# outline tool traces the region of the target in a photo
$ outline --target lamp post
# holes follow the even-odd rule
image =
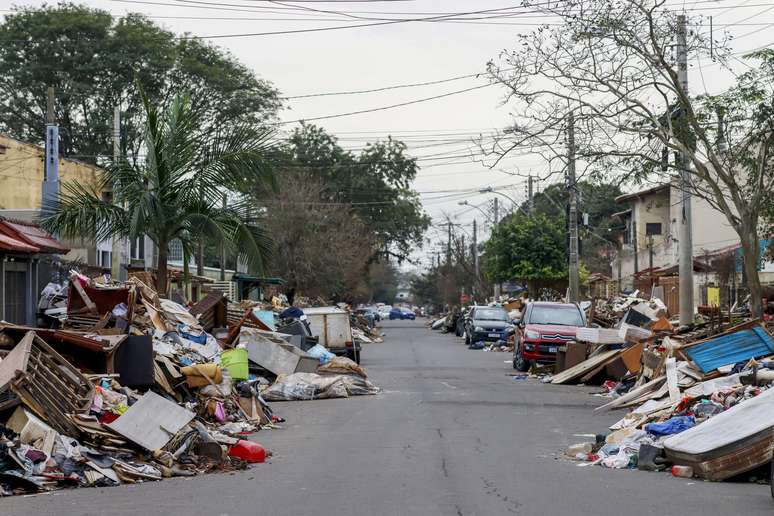
[[[458,202],[458,205],[463,206],[468,206],[476,209],[483,214],[487,221],[492,222],[491,216],[479,206],[477,205],[470,204],[469,201],[464,200]]]

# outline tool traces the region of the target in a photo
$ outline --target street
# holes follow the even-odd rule
[[[440,515],[599,515],[638,514],[769,515],[774,507],[767,485],[712,483],[671,477],[668,473],[610,470],[595,466],[583,467],[560,456],[566,445],[586,439],[573,435],[603,432],[620,414],[594,415],[591,409],[604,401],[591,395],[592,387],[544,385],[534,381],[513,381],[508,354],[470,351],[456,337],[427,330],[424,318],[416,321],[387,321],[382,324],[387,335],[384,343],[367,345],[362,363],[383,392],[377,396],[303,402],[273,403],[274,410],[287,419],[284,430],[262,431],[253,438],[275,453],[270,462],[233,474],[218,474],[106,489],[79,489],[2,500],[3,514],[164,515]]]

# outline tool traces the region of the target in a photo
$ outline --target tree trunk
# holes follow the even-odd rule
[[[190,267],[189,263],[190,259],[189,253],[184,248],[183,253],[183,292],[186,299],[189,300],[191,299],[191,286]]]
[[[747,285],[750,292],[750,303],[752,315],[755,318],[762,317],[763,312],[762,301],[762,289],[758,272],[759,258],[759,239],[757,229],[746,229],[741,236],[741,240],[743,255],[743,265],[747,281]]]
[[[160,296],[166,296],[167,294],[166,290],[168,274],[168,243],[163,241],[159,241],[158,244],[157,270],[156,277],[156,287],[157,291]]]

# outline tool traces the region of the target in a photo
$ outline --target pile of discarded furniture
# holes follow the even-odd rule
[[[678,327],[667,319],[666,307],[658,299],[646,300],[631,297],[602,312],[600,319],[610,321],[614,327],[578,329],[576,342],[569,343],[559,358],[559,370],[542,379],[546,384],[601,383],[611,401],[597,408],[599,412],[627,408],[627,413],[610,427],[610,434],[598,436],[596,442],[579,443],[568,448],[566,454],[574,459],[594,462],[608,468],[638,468],[644,470],[670,470],[676,476],[701,478],[707,480],[725,480],[753,470],[770,462],[774,448],[774,373],[774,338],[765,323],[757,320],[735,320],[733,314],[717,315],[687,327]]]
[[[82,486],[106,486],[241,469],[252,463],[264,462],[269,453],[257,443],[244,439],[243,435],[278,426],[283,420],[274,414],[267,401],[340,397],[378,392],[361,367],[346,358],[334,356],[309,336],[281,332],[275,312],[258,307],[234,305],[221,293],[213,291],[191,307],[158,295],[146,274],[135,274],[122,284],[73,272],[66,288],[47,287],[52,299],[46,312],[52,327],[31,328],[0,322],[0,496]]]

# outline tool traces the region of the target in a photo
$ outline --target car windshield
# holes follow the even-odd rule
[[[509,320],[507,314],[504,310],[500,309],[477,309],[474,315],[474,319],[481,320],[505,321]]]
[[[576,326],[585,326],[579,310],[572,306],[534,306],[531,312],[528,323],[533,324],[557,325]]]

